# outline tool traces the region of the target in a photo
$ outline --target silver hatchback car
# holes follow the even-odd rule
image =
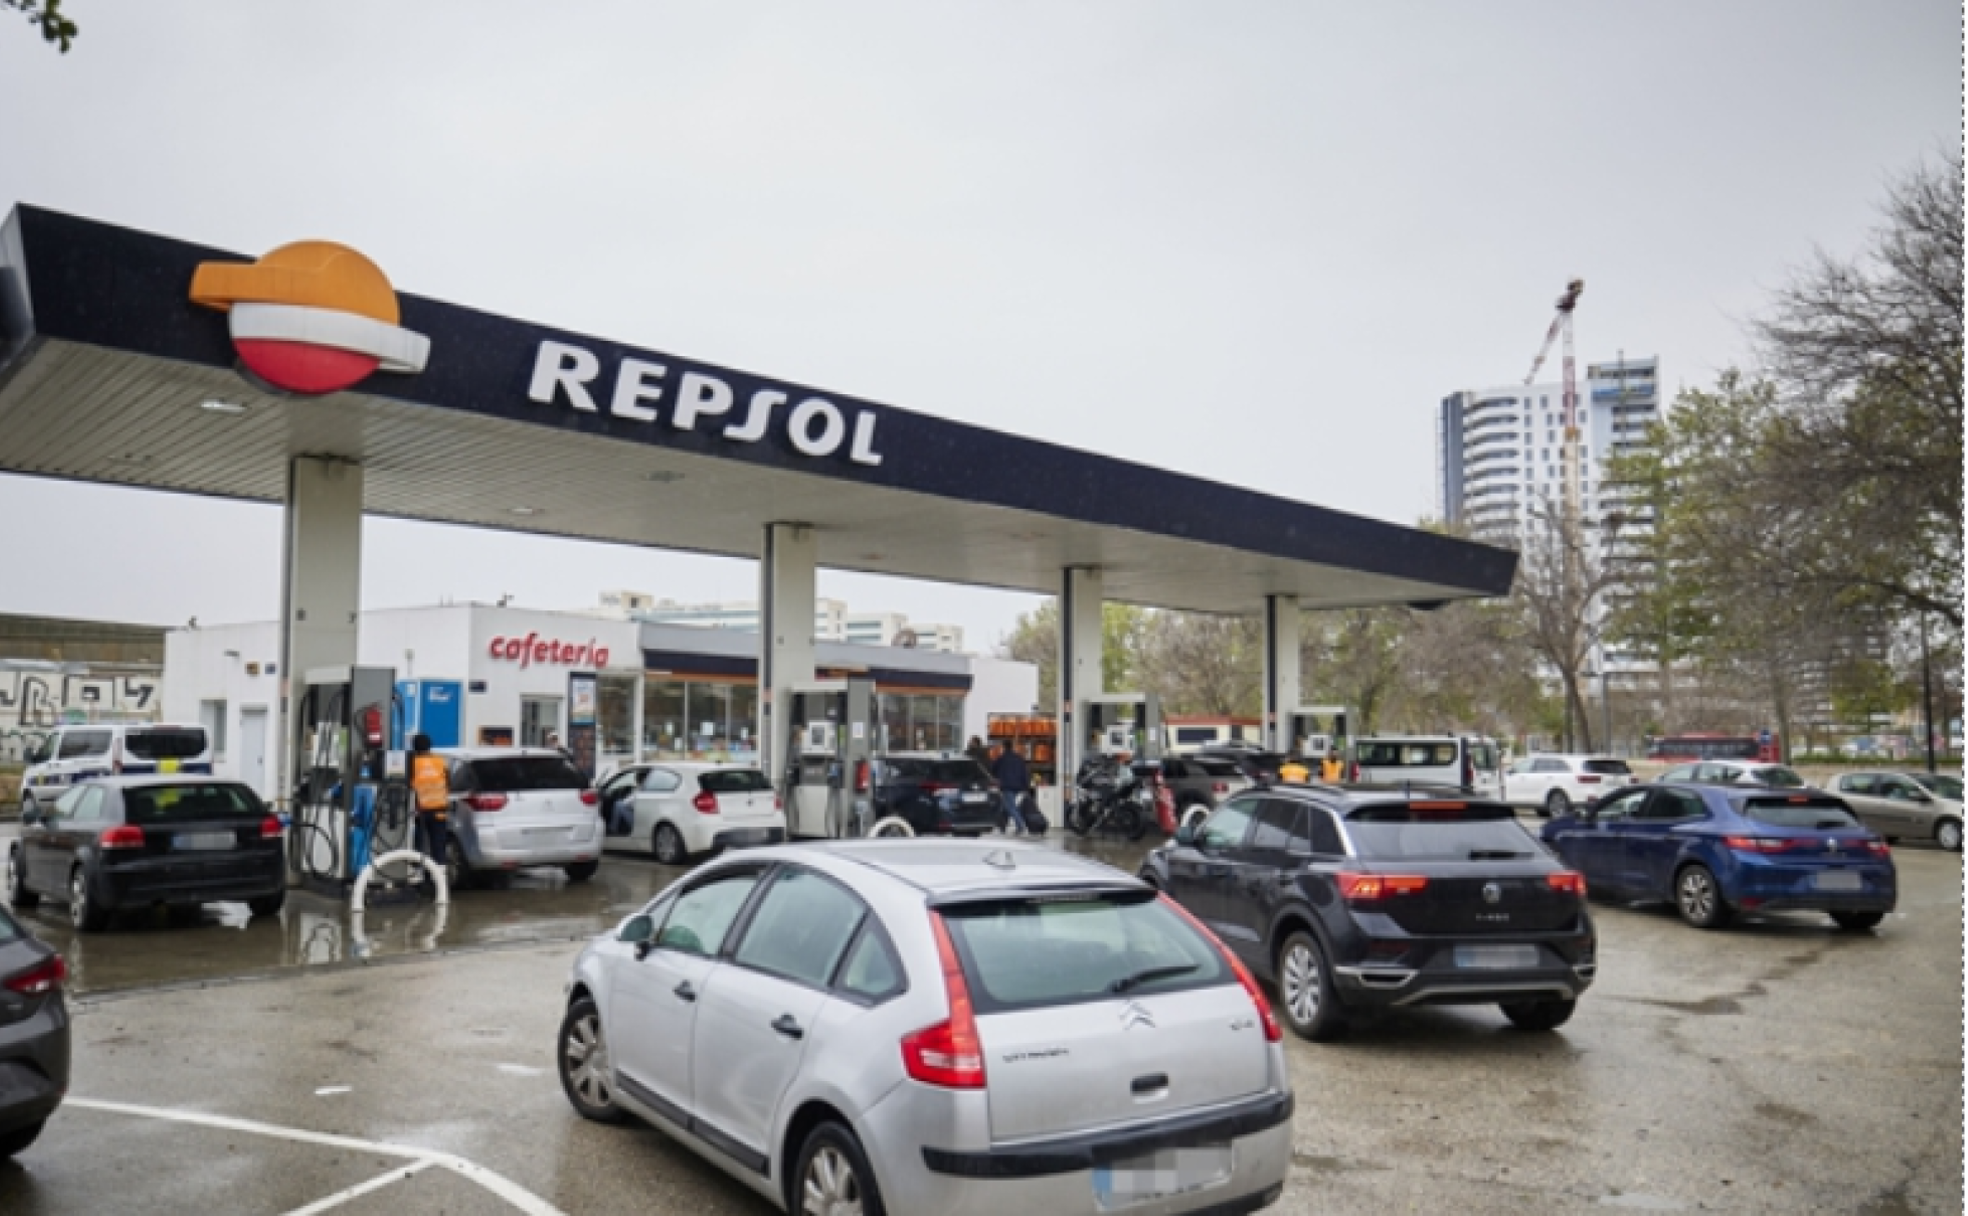
[[[1278,1200],[1290,1164],[1293,1097],[1272,1009],[1246,969],[1186,913],[1139,881],[1100,863],[1041,846],[1001,840],[877,839],[750,849],[702,867],[582,952],[574,965],[556,1051],[564,1090],[579,1115],[608,1123],[632,1114],[654,1124],[777,1205],[801,1213],[1083,1212],[1249,1213]]]

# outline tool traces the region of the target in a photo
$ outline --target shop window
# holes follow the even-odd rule
[[[646,758],[673,760],[685,758],[686,721],[684,700],[686,684],[682,681],[645,678],[644,690],[643,752]]]
[[[634,751],[634,701],[636,690],[636,676],[602,675],[598,680],[597,713],[597,730],[600,752],[612,755],[625,755]]]

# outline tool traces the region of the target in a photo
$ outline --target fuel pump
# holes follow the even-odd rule
[[[791,687],[788,698],[786,762],[781,794],[786,810],[789,838],[839,838],[863,834],[871,819],[870,765],[875,745],[874,684],[869,677],[853,677]]]
[[[304,886],[343,897],[371,854],[385,851],[371,845],[384,825],[395,829],[392,844],[406,843],[409,823],[405,755],[391,747],[400,732],[400,709],[391,668],[343,667],[307,671],[295,696],[293,753],[298,759],[290,854]]]
[[[1083,720],[1089,733],[1088,754],[1117,754],[1125,751],[1135,760],[1159,760],[1163,753],[1163,721],[1159,697],[1152,693],[1110,693],[1084,698],[1085,712]]]
[[[1302,705],[1288,712],[1286,746],[1288,752],[1308,760],[1323,760],[1330,754],[1338,754],[1343,760],[1348,734],[1349,709],[1344,706]]]

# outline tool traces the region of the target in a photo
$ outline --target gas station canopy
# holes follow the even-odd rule
[[[363,466],[363,510],[380,515],[758,559],[767,524],[810,524],[822,567],[1057,595],[1062,568],[1099,567],[1107,600],[1186,610],[1248,615],[1269,595],[1296,596],[1304,609],[1437,601],[1507,594],[1515,553],[679,357],[402,293],[399,317],[344,315],[310,298],[226,314],[191,294],[199,267],[254,259],[24,205],[0,229],[0,471],[281,504],[294,457],[335,457]],[[242,370],[254,341],[321,342],[351,348],[387,330],[391,353],[420,338],[421,370],[378,371],[345,390],[310,397],[281,391]]]

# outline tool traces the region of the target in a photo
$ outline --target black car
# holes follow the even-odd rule
[[[1230,763],[1249,782],[1256,784],[1270,784],[1279,781],[1280,769],[1292,758],[1285,753],[1254,748],[1214,746],[1201,749],[1191,754],[1195,759]]]
[[[248,784],[203,776],[156,776],[95,779],[72,786],[51,806],[23,813],[22,835],[14,847],[8,888],[14,908],[32,908],[44,896],[67,901],[72,922],[81,931],[102,930],[116,911],[157,905],[190,906],[220,900],[245,901],[254,915],[273,915],[285,902],[286,876],[281,824]]]
[[[0,1158],[12,1157],[32,1144],[67,1092],[70,1064],[70,1021],[63,994],[67,971],[61,955],[31,934],[5,910],[0,908]]]
[[[903,819],[917,835],[980,835],[1003,827],[1002,803],[994,779],[977,761],[961,754],[901,753],[879,757],[871,763],[870,793],[874,822],[889,818]]]
[[[1284,786],[1234,795],[1199,828],[1183,827],[1174,843],[1149,852],[1140,875],[1176,899],[1279,990],[1287,1019],[1300,1036],[1320,1041],[1338,1036],[1354,1014],[1399,1006],[1494,1003],[1519,1028],[1547,1031],[1566,1022],[1596,972],[1596,942],[1581,875],[1560,863],[1501,803],[1389,786]]]

